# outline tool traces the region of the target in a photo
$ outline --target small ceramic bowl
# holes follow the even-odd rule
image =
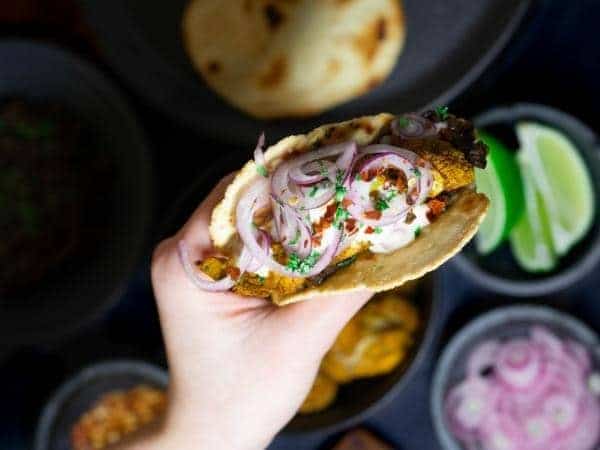
[[[466,362],[471,351],[481,342],[490,338],[505,339],[521,336],[526,336],[530,327],[535,324],[544,325],[560,337],[573,339],[585,345],[590,352],[596,368],[600,367],[600,342],[597,335],[587,326],[578,320],[567,314],[551,308],[540,306],[519,305],[495,309],[479,317],[468,324],[459,331],[445,348],[435,370],[431,393],[431,411],[434,427],[441,446],[446,450],[463,450],[463,448],[453,436],[446,426],[443,404],[445,396],[449,389],[464,379]]]
[[[479,255],[472,242],[452,262],[467,278],[484,289],[509,296],[528,297],[542,296],[555,293],[574,285],[591,273],[600,261],[600,208],[597,209],[593,225],[584,238],[570,250],[568,254],[561,258],[556,269],[548,273],[536,274],[528,273],[520,268],[512,255],[509,244],[505,243],[498,249],[486,256]],[[584,124],[572,116],[558,110],[542,105],[521,103],[512,106],[493,109],[475,118],[476,127],[484,129],[499,130],[501,138],[505,134],[510,138],[511,130],[518,121],[529,120],[549,125],[565,133],[574,143],[580,151],[589,171],[596,199],[600,199],[600,142],[597,135]],[[512,136],[515,141],[513,149],[517,146],[516,138]]]
[[[39,419],[35,435],[34,450],[71,450],[70,439],[70,433],[73,425],[102,395],[114,390],[130,389],[140,384],[145,384],[157,388],[166,389],[168,381],[167,372],[163,369],[141,361],[129,360],[120,360],[96,364],[83,370],[63,384],[50,399],[44,408]]]

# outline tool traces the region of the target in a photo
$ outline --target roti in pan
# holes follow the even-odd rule
[[[271,118],[313,115],[369,91],[384,80],[392,70],[403,46],[405,34],[404,21],[400,0],[227,0],[192,0],[186,8],[183,19],[183,39],[186,50],[193,64],[209,86],[233,105],[251,115],[261,118]]]

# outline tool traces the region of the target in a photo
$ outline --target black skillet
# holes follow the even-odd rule
[[[407,41],[403,52],[393,72],[387,81],[370,93],[311,119],[295,120],[260,121],[243,114],[229,106],[208,88],[194,71],[183,49],[180,34],[181,15],[187,0],[158,1],[134,0],[82,0],[85,6],[87,18],[98,36],[101,49],[109,62],[139,95],[177,120],[218,139],[248,147],[255,142],[260,130],[265,130],[269,141],[328,122],[333,122],[380,111],[401,112],[420,109],[429,105],[448,103],[474,82],[505,46],[517,28],[529,6],[531,0],[404,0],[407,25]]]

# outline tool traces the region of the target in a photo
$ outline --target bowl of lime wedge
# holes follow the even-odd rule
[[[456,267],[478,285],[488,290],[511,296],[542,296],[567,289],[590,274],[600,261],[600,222],[595,201],[600,198],[600,143],[596,134],[578,119],[566,113],[547,106],[523,103],[491,110],[474,119],[479,136],[489,147],[489,151],[486,169],[476,171],[477,189],[489,196],[491,203],[490,210],[475,239],[455,260]]]

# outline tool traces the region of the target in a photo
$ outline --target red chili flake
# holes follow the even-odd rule
[[[381,218],[382,212],[378,210],[371,210],[363,213],[364,217],[370,219],[377,220]]]
[[[313,245],[318,246],[322,245],[321,244],[322,235],[318,234],[320,235],[315,235],[311,238]]]
[[[241,273],[239,268],[235,267],[229,267],[226,269],[226,273],[234,280],[238,280],[240,276]]]
[[[332,203],[327,206],[324,218],[333,218],[335,214],[337,207],[338,206],[334,203]]]
[[[366,172],[360,172],[360,176],[361,180],[366,182],[369,181],[369,174]]]
[[[345,226],[347,232],[350,233],[356,228],[356,219],[352,218],[348,218],[346,221]]]
[[[427,202],[427,206],[429,207],[429,211],[427,215],[428,219],[431,221],[435,220],[445,209],[446,205],[444,201],[437,199],[432,199]]]
[[[344,208],[348,208],[349,206],[353,204],[352,200],[351,200],[348,198],[344,198],[342,201],[342,205]]]
[[[367,226],[367,228],[365,230],[365,234],[370,234],[374,233],[375,229],[373,227],[369,226]]]

